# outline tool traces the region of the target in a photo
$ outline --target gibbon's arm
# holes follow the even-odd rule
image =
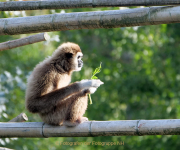
[[[54,108],[55,108],[58,102],[64,100],[71,95],[75,93],[79,92],[84,89],[89,89],[90,87],[94,87],[96,88],[103,84],[100,80],[81,80],[83,81],[73,83],[65,87],[61,88],[49,93],[42,96],[39,96],[34,98],[30,97],[27,99],[26,106],[29,111],[33,113],[44,113],[48,112]],[[87,90],[86,91],[87,93]],[[88,91],[89,93],[89,90]]]

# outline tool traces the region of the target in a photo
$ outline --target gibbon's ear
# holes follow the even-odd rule
[[[61,66],[65,71],[69,71],[70,67],[69,69],[69,64],[66,60],[62,60],[61,62]]]
[[[65,54],[67,58],[72,58],[73,56],[73,54],[71,53],[67,53]]]

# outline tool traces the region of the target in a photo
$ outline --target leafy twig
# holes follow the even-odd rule
[[[99,67],[94,70],[96,71],[94,71],[92,76],[91,79],[98,79],[97,75],[96,77],[95,75],[99,73],[101,70],[101,66],[102,62],[100,62],[100,66]],[[92,104],[92,101],[90,93],[88,96],[89,96],[90,104]]]

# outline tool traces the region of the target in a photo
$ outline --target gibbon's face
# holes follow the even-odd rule
[[[69,72],[74,71],[80,71],[83,66],[83,61],[81,60],[83,56],[83,55],[80,48],[77,44],[68,42],[61,45],[56,49],[52,55],[51,60],[53,61],[50,63],[54,64],[55,68],[61,71]]]
[[[75,57],[74,62],[74,66],[73,70],[76,71],[80,71],[83,66],[83,61],[81,60],[83,56],[84,55],[80,52],[78,52]]]

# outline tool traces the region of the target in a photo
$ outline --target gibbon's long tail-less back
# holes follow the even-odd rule
[[[82,59],[83,55],[80,48],[77,44],[68,42],[61,45],[53,52],[52,56],[48,57],[43,61],[38,64],[34,69],[28,80],[26,92],[26,108],[32,113],[38,113],[43,121],[48,124],[54,125],[58,125],[75,126],[83,122],[89,119],[83,116],[87,108],[88,101],[87,94],[91,94],[95,92],[98,87],[104,83],[99,80],[82,80],[74,83],[70,83],[71,81],[71,76],[74,71],[80,71],[83,65]]]

